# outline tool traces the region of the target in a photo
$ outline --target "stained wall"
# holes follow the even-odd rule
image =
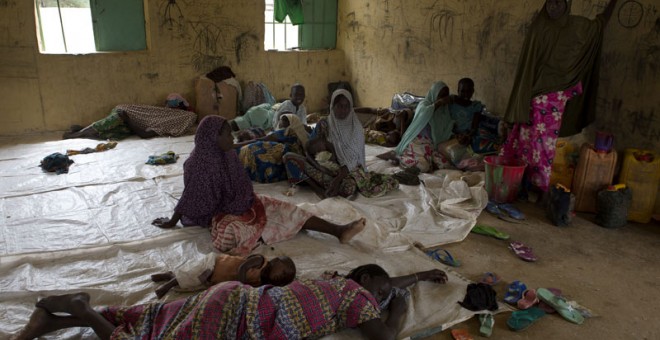
[[[338,46],[345,54],[348,73],[355,88],[358,104],[370,106],[389,106],[393,93],[408,91],[424,96],[434,81],[443,80],[455,91],[458,80],[463,77],[472,77],[476,83],[475,99],[481,100],[494,113],[503,115],[511,89],[521,47],[532,18],[543,6],[545,0],[372,0],[362,1],[340,0]],[[615,134],[618,148],[639,147],[660,150],[660,20],[658,16],[659,3],[654,0],[620,0],[605,31],[602,58],[601,84],[598,97],[598,116],[595,128],[609,131]],[[571,13],[594,18],[608,2],[599,0],[574,0]]]
[[[190,100],[194,99],[193,79],[221,65],[231,66],[240,82],[252,81],[265,83],[277,98],[288,98],[290,85],[298,81],[306,85],[308,94],[307,105],[311,111],[326,107],[327,82],[344,80],[344,56],[341,50],[310,52],[265,52],[263,46],[264,24],[264,1],[214,0],[177,1],[181,14],[175,9],[171,9],[173,21],[169,23],[167,13],[168,0],[146,0],[148,51],[120,53],[101,53],[82,55],[41,54],[38,47],[33,0],[0,0],[0,55],[0,90],[3,100],[0,110],[3,122],[0,126],[0,135],[24,134],[32,132],[62,130],[73,124],[86,124],[103,117],[116,105],[122,103],[136,103],[161,105],[169,92],[179,92]]]
[[[424,95],[433,81],[443,79],[455,90],[458,79],[467,75],[477,81],[475,98],[484,102],[492,112],[502,114],[506,105],[523,39],[534,14],[541,8],[544,0],[339,0],[338,29],[338,49],[331,51],[307,52],[264,52],[263,45],[263,1],[214,0],[176,1],[182,11],[182,19],[177,16],[171,25],[164,21],[168,0],[147,0],[149,50],[145,52],[62,55],[40,54],[37,45],[33,1],[0,0],[0,91],[2,95],[0,135],[21,134],[37,131],[62,130],[75,123],[88,123],[102,117],[117,103],[159,104],[169,92],[179,92],[193,99],[193,78],[220,65],[230,65],[242,82],[250,80],[265,82],[278,98],[287,97],[290,84],[300,81],[307,86],[307,107],[313,111],[326,107],[327,82],[349,79],[355,88],[357,104],[372,106],[388,106],[393,93],[407,91]],[[621,0],[606,30],[603,49],[601,83],[596,127],[616,134],[618,148],[633,146],[660,150],[660,23],[657,0]],[[607,3],[601,0],[574,0],[573,13],[593,18]]]

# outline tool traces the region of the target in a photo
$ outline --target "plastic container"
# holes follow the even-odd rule
[[[499,203],[507,203],[515,201],[518,195],[526,165],[522,160],[507,160],[498,156],[485,156],[484,161],[485,165],[486,189],[488,193],[489,199]]]
[[[596,223],[601,226],[607,228],[617,228],[625,226],[627,223],[627,216],[629,211],[629,207],[631,203],[632,195],[629,188],[622,188],[624,189],[612,190],[603,190],[598,193],[597,200],[597,208]]]
[[[560,184],[569,190],[572,190],[572,186],[575,169],[575,162],[573,159],[573,154],[575,154],[576,149],[574,145],[566,141],[559,140],[556,145],[555,157],[552,166],[550,178],[550,186]]]
[[[660,173],[660,159],[654,152],[645,150],[633,149],[626,149],[624,160],[620,176],[620,182],[625,184],[632,192],[632,200],[630,208],[628,212],[628,220],[642,223],[646,223],[650,222],[653,212],[658,191],[658,184]]]
[[[573,191],[576,197],[575,211],[579,211],[596,213],[597,209],[596,204],[598,192],[605,189],[611,185],[614,175],[617,159],[617,155],[616,151],[605,153],[597,152],[591,144],[585,143],[580,150],[580,156],[576,169],[573,184]]]

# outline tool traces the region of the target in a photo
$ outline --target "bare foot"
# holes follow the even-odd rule
[[[27,340],[36,338],[40,336],[54,331],[59,329],[55,326],[57,317],[50,314],[43,308],[36,308],[32,314],[26,326],[17,333],[11,337],[11,340]]]
[[[153,282],[157,282],[168,281],[174,278],[174,276],[173,272],[169,271],[165,273],[163,273],[155,274],[151,275],[151,279]]]
[[[79,293],[51,296],[44,298],[37,302],[36,307],[42,308],[51,313],[61,312],[68,313],[72,315],[75,315],[89,306],[90,297],[88,293],[81,292]]]
[[[380,159],[394,161],[392,160],[397,160],[396,154],[395,151],[389,151],[375,156]]]
[[[364,218],[360,218],[360,219],[353,222],[347,225],[346,224],[346,229],[343,231],[341,236],[339,239],[341,243],[346,243],[350,241],[353,237],[359,233],[365,228],[366,224],[366,219]]]

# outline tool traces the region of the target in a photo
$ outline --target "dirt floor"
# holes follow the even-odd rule
[[[455,270],[469,279],[478,281],[485,271],[497,272],[503,280],[494,287],[500,301],[504,296],[506,285],[515,280],[523,281],[530,288],[551,287],[560,288],[565,296],[592,310],[598,316],[587,320],[581,325],[572,324],[557,314],[548,314],[523,331],[515,332],[508,329],[506,322],[511,313],[501,313],[495,316],[495,324],[491,339],[660,339],[660,321],[657,314],[660,297],[660,225],[657,221],[649,224],[630,224],[620,229],[607,229],[594,224],[594,214],[578,214],[571,227],[557,227],[551,224],[540,207],[531,203],[520,203],[516,205],[528,216],[524,224],[516,224],[500,220],[485,211],[479,218],[479,223],[495,227],[531,247],[539,258],[538,262],[530,263],[518,259],[508,248],[508,242],[472,233],[463,242],[446,246],[453,256],[461,261],[463,265]],[[479,321],[476,317],[451,328],[467,328],[474,339],[482,338],[479,334]],[[452,339],[450,331],[446,330],[427,339]]]

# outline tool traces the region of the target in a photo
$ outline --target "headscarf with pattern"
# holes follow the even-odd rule
[[[346,166],[351,172],[359,165],[366,169],[365,160],[365,140],[363,127],[356,114],[353,107],[353,100],[351,94],[347,90],[339,89],[333,92],[330,105],[330,114],[328,118],[328,129],[329,141],[333,144],[339,163]],[[350,106],[350,112],[346,118],[342,120],[336,118],[334,111],[335,102],[338,96],[343,96],[348,99]]]
[[[199,124],[195,137],[195,146],[189,157],[184,164],[184,191],[175,209],[193,223],[205,227],[209,226],[213,217],[220,213],[236,215],[240,215],[246,211],[252,206],[254,198],[252,183],[239,160],[235,150],[224,151],[219,148],[217,140],[223,126],[227,121],[219,116],[212,115],[204,118]]]

